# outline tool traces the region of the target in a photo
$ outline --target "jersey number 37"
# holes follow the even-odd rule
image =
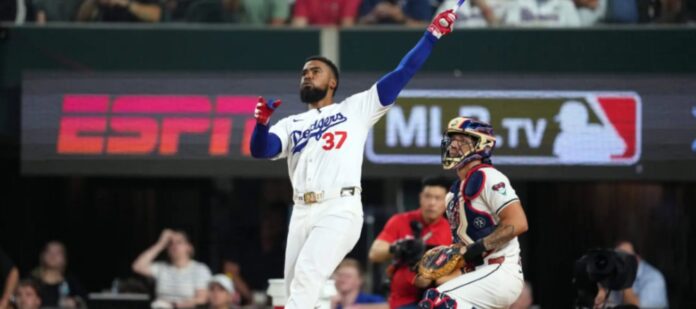
[[[325,142],[322,148],[328,151],[334,149],[340,149],[345,141],[347,137],[347,131],[336,131],[334,132],[326,132],[322,137]]]

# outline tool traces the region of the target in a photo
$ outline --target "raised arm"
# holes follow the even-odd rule
[[[395,70],[384,75],[377,83],[378,96],[382,105],[386,106],[393,103],[400,92],[425,62],[430,54],[433,47],[439,38],[451,32],[456,16],[451,9],[437,15],[427,29],[423,36],[412,50],[409,51],[401,61]]]
[[[156,243],[138,256],[138,258],[133,262],[132,266],[132,270],[137,273],[144,276],[152,277],[153,275],[150,269],[152,263],[157,256],[161,251],[165,249],[169,242],[173,233],[170,229],[163,230],[157,243]]]
[[[270,117],[277,107],[283,103],[279,100],[266,102],[265,98],[259,97],[254,116],[257,122],[251,137],[250,148],[251,153],[254,158],[272,158],[280,154],[282,146],[280,138],[276,135],[272,133],[269,133],[269,127]]]

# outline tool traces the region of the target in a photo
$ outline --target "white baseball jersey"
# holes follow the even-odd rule
[[[459,28],[486,27],[490,26],[486,20],[480,8],[471,1],[467,1],[456,11],[457,18],[454,27]],[[506,6],[509,6],[509,0],[486,0],[485,3],[492,11],[495,18],[500,19],[504,14]],[[443,12],[446,10],[451,9],[455,6],[458,0],[445,0],[438,9],[438,13]]]
[[[327,190],[335,190],[345,187],[360,186],[364,146],[369,130],[388,110],[392,105],[384,106],[380,104],[376,84],[368,90],[351,96],[339,103],[332,104],[320,109],[311,109],[306,112],[284,118],[270,128],[270,132],[275,134],[280,138],[282,145],[281,153],[275,159],[287,157],[289,174],[295,193],[316,192]]]
[[[549,27],[569,27],[580,26],[580,19],[575,5],[572,0],[515,0],[509,3],[504,11],[503,24],[509,26]]]
[[[495,168],[489,165],[481,164],[470,171],[466,181],[457,181],[446,198],[447,205],[447,215],[452,231],[453,243],[459,243],[470,244],[488,235],[494,231],[500,221],[499,214],[506,207],[519,200],[507,177]],[[520,252],[518,240],[515,236],[508,244],[487,256],[486,259],[504,256],[516,262]]]

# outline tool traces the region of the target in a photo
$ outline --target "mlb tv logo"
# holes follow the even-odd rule
[[[458,115],[476,118],[492,124],[495,128],[496,144],[493,159],[494,164],[523,165],[630,165],[639,161],[641,153],[641,103],[639,95],[633,92],[573,91],[467,91],[445,90],[412,90],[403,92],[397,103],[386,115],[386,120],[377,124],[369,137],[365,152],[369,161],[376,163],[409,164],[440,164],[440,142],[445,125],[452,118]]]

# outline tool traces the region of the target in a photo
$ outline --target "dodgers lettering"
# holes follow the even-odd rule
[[[347,117],[346,117],[339,112],[337,114],[328,116],[322,119],[316,121],[307,129],[303,131],[296,130],[291,132],[291,135],[294,145],[292,149],[293,154],[297,153],[302,151],[312,137],[316,140],[319,140],[323,134],[325,132],[330,128],[347,121]]]

